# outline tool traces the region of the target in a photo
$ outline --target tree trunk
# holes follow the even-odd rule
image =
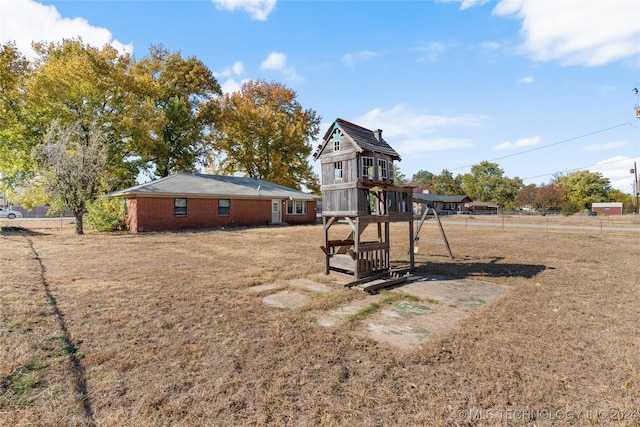
[[[79,235],[83,235],[84,234],[83,229],[83,218],[84,212],[74,212],[74,214],[76,221],[75,234]]]

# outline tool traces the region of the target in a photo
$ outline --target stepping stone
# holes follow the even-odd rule
[[[325,285],[317,283],[313,281],[306,279],[294,279],[287,282],[290,286],[299,288],[314,292],[319,292],[323,293],[330,292],[331,288]]]
[[[463,279],[448,279],[437,276],[424,275],[413,279],[410,283],[405,284],[395,289],[396,291],[409,294],[424,300],[433,300],[438,301],[443,304],[469,308],[480,307],[500,297],[508,288],[507,286],[486,282]]]
[[[253,293],[258,293],[260,292],[269,290],[278,289],[279,287],[278,285],[271,283],[266,283],[268,284],[263,284],[254,286],[247,288],[247,291]]]
[[[304,305],[308,300],[307,296],[299,293],[286,291],[282,291],[269,295],[265,296],[262,300],[265,304],[276,307],[285,308],[298,308]]]

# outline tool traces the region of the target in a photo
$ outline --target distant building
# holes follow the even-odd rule
[[[608,202],[606,203],[592,203],[592,211],[595,212],[606,215],[622,215],[623,211],[623,202]]]
[[[419,211],[414,214],[420,215],[429,207],[434,208],[439,213],[454,213],[467,211],[466,204],[472,203],[472,201],[468,196],[464,195],[448,196],[429,193],[413,193],[413,201],[418,201],[421,203],[416,203],[416,207]]]
[[[470,211],[474,214],[497,214],[499,210],[499,206],[491,203],[478,201],[474,201],[465,205],[469,211]]]

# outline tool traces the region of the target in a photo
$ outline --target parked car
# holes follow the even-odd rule
[[[589,211],[588,215],[591,216],[596,216],[598,215],[597,211]]]
[[[20,218],[23,216],[21,212],[17,211],[7,208],[0,208],[0,218],[6,218],[11,219]]]

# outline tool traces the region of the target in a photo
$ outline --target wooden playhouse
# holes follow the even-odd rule
[[[383,139],[381,130],[373,131],[338,118],[328,130],[314,155],[314,159],[321,161],[322,187],[323,251],[325,255],[325,274],[335,271],[352,275],[355,283],[381,276],[390,271],[390,257],[389,226],[391,222],[408,221],[411,263],[413,268],[412,187],[396,186],[394,182],[393,162],[401,160],[399,154]],[[339,222],[346,222],[350,228],[348,235],[339,239],[330,238],[331,227]],[[361,237],[369,225],[377,227],[376,239],[365,241]]]

